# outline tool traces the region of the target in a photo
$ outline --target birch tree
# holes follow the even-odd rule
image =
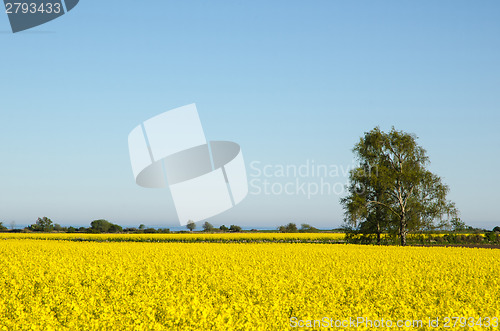
[[[409,231],[439,227],[449,223],[449,220],[458,214],[454,204],[446,199],[449,189],[447,185],[443,184],[441,178],[427,170],[429,160],[425,150],[417,144],[415,135],[393,129],[388,133],[383,132],[377,127],[363,136],[353,149],[355,156],[359,162],[359,166],[351,171],[349,178],[348,195],[340,200],[345,210],[345,221],[356,226],[358,221],[360,225],[375,227],[379,242],[381,230],[393,227],[398,229],[401,245],[406,245],[406,239]]]

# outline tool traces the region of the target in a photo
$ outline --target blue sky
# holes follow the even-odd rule
[[[134,127],[150,117],[179,106],[196,102],[207,140],[233,140],[241,145],[250,180],[256,178],[256,168],[315,164],[345,168],[352,165],[352,147],[363,133],[377,126],[386,131],[392,127],[415,133],[431,159],[430,169],[442,177],[450,187],[449,199],[455,201],[466,224],[489,228],[500,224],[497,208],[500,158],[500,2],[492,1],[152,1],[148,3],[83,0],[69,14],[34,29],[12,35],[6,14],[0,16],[0,38],[1,42],[0,105],[0,219],[7,224],[14,220],[20,227],[32,223],[41,215],[64,225],[88,225],[93,219],[104,218],[125,226],[147,225],[173,228],[179,224],[169,190],[143,189],[134,183],[128,153],[127,136]],[[215,225],[239,224],[248,227],[274,227],[292,221],[329,229],[341,225],[343,216],[338,194],[317,194],[309,197],[299,194],[251,194],[237,207],[208,220]],[[267,178],[278,186],[297,181],[296,177]],[[344,176],[324,178],[330,184],[346,182]],[[321,178],[310,176],[299,180],[319,184]]]

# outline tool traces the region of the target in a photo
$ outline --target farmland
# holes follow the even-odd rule
[[[301,323],[328,318],[335,320],[361,317],[374,320],[426,320],[433,318],[464,317],[494,323],[494,317],[500,317],[500,250],[451,247],[410,247],[278,242],[245,242],[248,238],[237,243],[225,242],[172,242],[155,240],[129,241],[114,240],[116,235],[77,235],[59,234],[44,235],[19,234],[0,237],[0,329],[58,329],[62,330],[85,329],[193,329],[254,329],[271,330],[288,329]],[[300,235],[321,240],[329,234],[289,234],[292,239]],[[287,237],[283,234],[258,234],[265,238],[271,236]],[[484,330],[485,324],[473,328]],[[142,235],[149,239],[158,237]]]

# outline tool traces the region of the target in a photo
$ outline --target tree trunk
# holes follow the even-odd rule
[[[406,219],[404,213],[401,218],[400,229],[400,234],[401,246],[406,246],[406,236],[407,232],[406,227]]]
[[[380,245],[381,237],[380,223],[377,219],[377,244]]]
[[[406,232],[402,232],[401,235],[401,246],[406,246]]]

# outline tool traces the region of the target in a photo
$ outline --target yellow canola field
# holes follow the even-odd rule
[[[500,316],[500,250],[439,247],[414,247],[271,243],[167,243],[121,242],[79,242],[50,240],[6,239],[0,241],[0,330],[34,329],[43,330],[101,330],[285,330],[317,320],[323,321],[323,326],[334,326],[334,321],[361,318],[373,321],[424,320],[439,318],[441,327],[446,317],[489,318],[491,323]],[[355,330],[371,329],[361,324]],[[406,329],[430,329],[424,326]],[[493,329],[475,326],[479,330]]]
[[[165,234],[161,233],[151,234],[144,233],[140,234],[136,233],[128,233],[130,234],[118,233],[95,234],[87,233],[6,233],[0,233],[0,239],[22,239],[55,240],[90,241],[133,241],[172,242],[234,242],[238,241],[259,242],[275,241],[280,242],[292,242],[296,241],[317,242],[345,242],[346,237],[344,233],[330,233],[326,232],[314,233],[279,233],[273,232],[269,233],[257,232],[227,233],[206,233],[202,232],[184,233],[175,233]],[[443,237],[447,233],[429,234],[417,234],[413,233],[408,235],[408,239],[423,238],[427,240],[437,237]],[[466,236],[470,236],[473,234],[457,234],[449,233],[453,235]],[[388,237],[390,235],[383,233],[382,238]],[[478,235],[484,238],[484,233]],[[361,234],[354,237],[360,238]],[[376,235],[372,234],[373,238]]]
[[[254,232],[232,233],[211,233],[196,232],[192,233],[151,234],[124,234],[120,233],[110,234],[69,233],[0,233],[0,239],[27,239],[50,240],[73,240],[122,241],[184,241],[188,242],[197,241],[218,241],[222,242],[229,241],[287,241],[291,240],[328,241],[337,241],[345,239],[345,233],[262,233]]]

